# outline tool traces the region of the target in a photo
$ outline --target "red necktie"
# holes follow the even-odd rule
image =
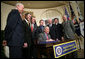
[[[31,25],[31,32],[33,32],[33,25]]]
[[[47,40],[49,40],[47,33],[46,36]]]

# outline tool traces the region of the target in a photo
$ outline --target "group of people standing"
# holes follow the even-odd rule
[[[40,24],[38,27],[36,23],[36,18],[29,13],[26,13],[25,15],[25,19],[22,19],[22,14],[24,7],[25,6],[21,3],[17,3],[16,5],[16,9],[13,9],[9,14],[7,20],[7,24],[5,30],[5,40],[3,42],[3,46],[4,46],[8,45],[9,47],[9,52],[10,58],[24,58],[22,57],[27,58],[36,58],[37,56],[37,49],[35,44],[37,40],[38,42],[45,41],[53,41],[57,40],[60,41],[64,41],[66,39],[75,39],[74,33],[75,35],[75,30],[73,22],[71,20],[67,20],[67,18],[65,14],[63,17],[63,23],[61,24],[60,25],[59,20],[58,18],[54,18],[54,24],[52,23],[52,19],[48,19],[48,23],[49,23],[48,25],[44,26],[44,20],[40,20],[39,22]]]

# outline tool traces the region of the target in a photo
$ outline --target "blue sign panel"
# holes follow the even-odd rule
[[[73,41],[67,42],[55,45],[53,45],[54,52],[55,58],[58,58],[65,55],[77,50],[76,45],[76,41],[75,40]]]
[[[43,41],[45,42],[40,42],[37,44],[45,44],[52,43],[56,43],[58,41],[47,41],[49,42]]]

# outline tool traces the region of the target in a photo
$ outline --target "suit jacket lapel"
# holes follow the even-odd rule
[[[48,33],[48,37],[50,40],[50,35]]]
[[[43,35],[45,40],[47,40],[47,38],[45,33],[44,31],[44,35]]]

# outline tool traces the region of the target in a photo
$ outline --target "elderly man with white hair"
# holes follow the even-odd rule
[[[22,58],[22,49],[24,42],[24,33],[22,19],[22,14],[24,7],[25,6],[21,3],[17,3],[16,5],[16,9],[10,10],[12,11],[8,14],[7,23],[7,24],[5,28],[5,40],[3,42],[3,46],[7,46],[5,45],[9,46],[9,55],[10,57],[8,58]]]

